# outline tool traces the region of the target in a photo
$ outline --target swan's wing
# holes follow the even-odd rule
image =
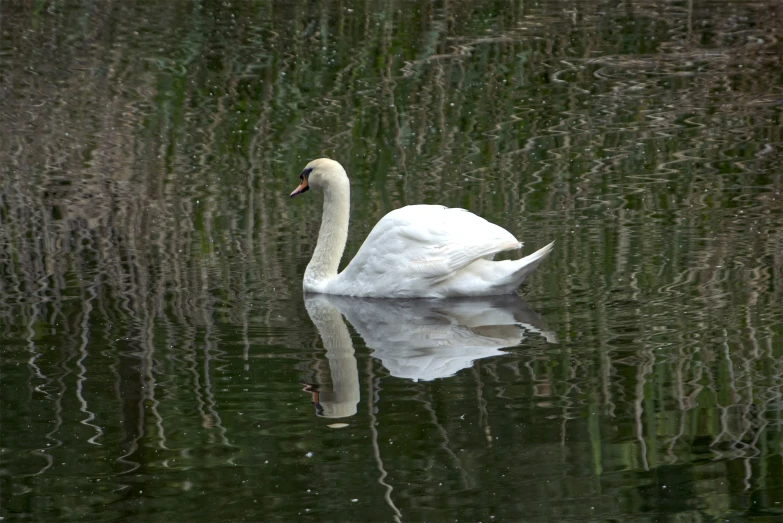
[[[425,279],[432,283],[445,278],[477,259],[490,256],[497,252],[522,247],[511,233],[464,209],[448,208],[442,206],[414,205],[392,211],[379,221],[358,252],[341,276],[348,278],[370,280],[385,274],[398,274],[407,279]]]
[[[522,246],[510,232],[464,209],[436,206],[420,205],[402,208],[387,215],[391,227],[386,235],[399,237],[409,248],[407,259],[409,270],[416,271],[437,279],[457,271],[478,258],[489,257],[500,251],[518,248]]]

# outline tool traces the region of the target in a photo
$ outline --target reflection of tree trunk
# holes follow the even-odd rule
[[[380,450],[378,422],[376,414],[376,408],[375,401],[380,393],[380,381],[375,375],[373,368],[374,358],[367,358],[366,368],[368,388],[367,393],[367,405],[370,422],[369,426],[372,438],[372,445],[373,453],[380,476],[378,478],[377,482],[385,488],[384,500],[394,513],[394,520],[399,523],[402,519],[402,514],[395,504],[391,496],[394,488],[384,480],[388,474],[385,469]]]
[[[483,396],[483,385],[481,377],[481,361],[476,361],[471,369],[475,382],[476,401],[478,409],[478,421],[483,430],[487,446],[491,448],[493,440],[491,426],[489,422],[489,415],[486,407],[487,403]]]
[[[647,376],[651,373],[654,362],[651,352],[637,367],[636,372],[636,382],[634,404],[635,436],[639,444],[639,457],[644,470],[649,470],[648,446],[645,431],[645,419],[648,421],[647,431],[654,434],[654,428],[650,422],[654,413],[648,396],[645,392],[645,388],[647,384]]]
[[[137,469],[141,466],[142,453],[138,452],[138,443],[144,435],[145,418],[144,413],[144,378],[141,372],[140,364],[137,356],[138,352],[134,350],[135,341],[118,347],[121,355],[118,366],[119,388],[122,405],[122,422],[123,436],[121,446],[121,457],[117,460],[126,466],[130,465],[130,469],[126,468],[122,472],[127,473]]]
[[[90,338],[90,332],[91,324],[90,320],[93,309],[92,301],[96,298],[96,291],[99,283],[96,281],[86,288],[81,287],[81,303],[82,307],[81,320],[78,327],[79,331],[79,344],[78,351],[79,357],[76,363],[78,369],[78,373],[76,389],[76,394],[80,404],[80,410],[86,417],[81,420],[81,423],[92,428],[96,431],[95,435],[87,440],[90,444],[99,445],[101,444],[95,440],[104,434],[101,427],[91,422],[95,419],[95,415],[89,408],[88,400],[84,393],[84,386],[87,381],[87,368],[85,364],[89,356],[88,349]],[[89,297],[85,296],[85,292],[89,294]]]
[[[206,428],[217,428],[219,434],[220,440],[223,445],[233,447],[227,436],[227,429],[223,426],[223,422],[216,405],[215,396],[213,389],[211,376],[213,363],[218,358],[211,353],[217,352],[217,344],[212,338],[212,331],[214,326],[210,315],[209,323],[206,330],[204,342],[204,361],[203,366],[205,403],[207,408],[208,414],[204,421],[203,426]]]
[[[475,482],[472,482],[459,457],[451,448],[450,438],[446,429],[440,421],[429,397],[428,387],[425,387],[423,381],[416,385],[419,392],[418,395],[425,409],[430,415],[431,422],[435,425],[441,441],[440,447],[450,456],[454,465],[459,470],[463,485],[466,490],[473,488]]]

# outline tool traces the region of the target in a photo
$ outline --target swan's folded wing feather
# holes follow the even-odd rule
[[[409,266],[412,272],[424,276],[436,277],[445,273],[449,272],[448,261],[444,258],[429,258],[427,259],[418,259],[409,261]]]
[[[391,212],[379,221],[344,272],[353,273],[352,277],[378,277],[382,274],[399,271],[403,275],[434,280],[445,278],[479,258],[522,246],[510,232],[463,209],[452,209],[439,206],[417,205],[402,208]]]

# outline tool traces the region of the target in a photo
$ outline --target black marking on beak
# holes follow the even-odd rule
[[[309,190],[309,176],[313,168],[307,168],[300,173],[299,177],[301,181],[300,185],[290,194],[291,199],[292,198]]]

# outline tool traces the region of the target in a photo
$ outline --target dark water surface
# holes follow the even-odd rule
[[[0,433],[0,518],[4,521],[782,521],[783,504],[783,7],[779,1],[373,1],[355,2],[6,0],[0,3]],[[556,249],[516,296],[462,301],[386,301],[302,296],[301,279],[319,230],[320,197],[312,192],[293,202],[288,197],[305,162],[325,154],[343,162],[352,180],[352,222],[346,256],[349,260],[380,216],[404,204],[433,203],[464,207],[512,231],[526,243],[526,253],[555,239]]]

